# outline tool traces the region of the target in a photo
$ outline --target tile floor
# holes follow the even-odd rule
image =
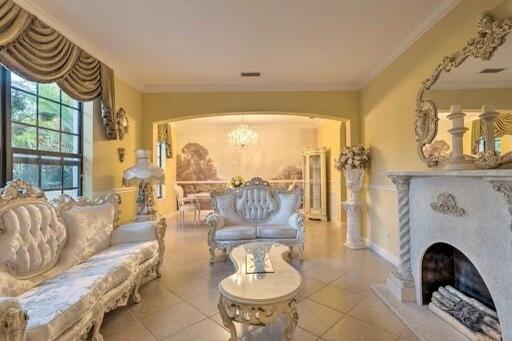
[[[295,259],[291,262],[303,275],[304,285],[299,297],[299,322],[293,340],[307,341],[321,340],[325,341],[344,340],[417,340],[401,321],[378,299],[371,289],[372,283],[382,283],[393,266],[370,250],[353,251],[342,246],[345,230],[331,224],[308,221],[306,225],[306,237],[305,258],[302,263]],[[141,303],[116,310],[106,315],[103,323],[102,332],[106,341],[146,341],[163,340],[167,341],[190,340],[227,341],[230,335],[223,327],[216,307],[218,296],[217,288],[218,282],[232,273],[232,265],[220,252],[214,265],[209,265],[206,241],[207,226],[178,226],[174,220],[168,223],[165,259],[162,278],[148,281],[141,289],[142,299]],[[237,326],[241,341],[266,341],[281,340],[283,325],[279,321],[265,328]]]

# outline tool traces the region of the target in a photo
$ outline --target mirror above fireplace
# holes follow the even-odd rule
[[[445,58],[434,70],[431,77],[424,81],[418,93],[415,116],[415,131],[419,156],[430,167],[443,166],[448,169],[503,168],[512,163],[512,39],[506,39],[512,28],[512,18],[497,21],[490,13],[484,13],[478,22],[477,36],[469,41],[464,48]],[[487,125],[492,132],[488,134]],[[461,117],[460,111],[466,115]]]

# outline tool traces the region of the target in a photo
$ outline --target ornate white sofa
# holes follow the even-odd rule
[[[127,304],[130,295],[137,304],[141,299],[138,289],[144,277],[151,274],[159,276],[164,250],[165,221],[132,223],[116,227],[117,223],[119,197],[114,194],[92,201],[85,199],[76,200],[63,196],[56,208],[47,201],[42,191],[23,181],[16,180],[0,191],[0,341],[22,340],[35,341],[86,339],[90,336],[94,340],[103,340],[100,331],[104,313]]]
[[[302,198],[302,189],[294,189],[290,191],[282,189],[272,188],[268,182],[256,176],[239,189],[231,189],[221,192],[211,192],[213,211],[208,215],[206,220],[209,227],[208,242],[210,257],[210,263],[213,263],[215,256],[215,249],[220,249],[226,252],[234,247],[245,243],[257,241],[273,241],[297,248],[298,258],[302,260],[304,245],[304,216],[299,210]]]

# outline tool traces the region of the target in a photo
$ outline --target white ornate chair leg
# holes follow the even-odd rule
[[[215,247],[213,246],[209,246],[210,261],[209,259],[210,264],[213,264],[215,259]]]
[[[237,341],[237,333],[236,328],[233,321],[228,315],[226,311],[222,297],[222,296],[219,297],[218,308],[219,312],[221,316],[224,327],[228,328],[230,332],[231,336],[229,340],[230,341]]]

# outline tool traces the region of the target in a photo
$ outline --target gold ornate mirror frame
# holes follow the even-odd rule
[[[418,92],[416,103],[415,120],[414,120],[417,149],[420,159],[427,163],[428,167],[436,167],[441,162],[443,157],[432,155],[426,156],[424,152],[424,147],[429,144],[432,143],[438,132],[438,112],[433,101],[424,99],[425,91],[429,90],[443,73],[448,73],[463,63],[468,57],[477,58],[485,61],[490,59],[497,48],[501,46],[505,41],[505,36],[512,31],[512,18],[508,18],[503,20],[497,20],[488,12],[484,12],[477,23],[477,27],[478,31],[476,37],[469,40],[465,47],[450,56],[444,58],[442,61],[434,70],[431,77],[424,80]],[[512,162],[512,152],[499,155],[485,153],[478,155],[475,161],[475,165],[479,168],[494,168],[499,167],[502,163]]]

